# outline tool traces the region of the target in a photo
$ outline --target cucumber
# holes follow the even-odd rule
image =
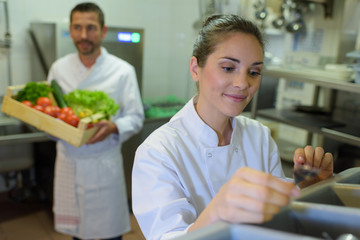
[[[53,89],[53,93],[57,103],[60,108],[66,107],[67,105],[66,101],[64,100],[63,93],[61,88],[55,79],[51,80],[51,86]]]

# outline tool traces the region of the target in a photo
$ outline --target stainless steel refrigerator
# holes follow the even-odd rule
[[[69,25],[66,23],[44,22],[31,22],[29,33],[33,47],[32,50],[32,81],[42,81],[46,80],[47,73],[52,63],[57,59],[69,53],[76,51],[76,49],[70,36],[69,29]],[[119,57],[133,65],[135,67],[140,91],[142,92],[142,74],[143,56],[144,34],[144,30],[139,28],[130,28],[109,26],[107,34],[102,44],[108,51],[110,53]]]

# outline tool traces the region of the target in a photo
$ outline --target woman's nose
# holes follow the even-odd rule
[[[240,74],[236,75],[233,83],[233,86],[236,87],[243,89],[245,89],[249,87],[249,83],[247,74],[242,73],[238,73]]]

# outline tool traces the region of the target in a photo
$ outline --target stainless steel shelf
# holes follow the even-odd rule
[[[349,82],[337,80],[334,78],[321,76],[320,74],[316,74],[312,73],[306,69],[297,70],[278,68],[274,68],[266,69],[266,67],[263,71],[263,75],[266,76],[278,78],[284,78],[289,80],[293,80],[310,83],[315,84],[315,85],[336,90],[340,90],[357,93],[360,93],[360,84],[357,84]]]
[[[288,110],[265,109],[265,110],[257,110],[257,116],[269,119],[303,129],[315,133],[321,134],[326,137],[339,141],[360,147],[360,137],[349,134],[340,130],[341,129],[346,130],[347,123],[332,120],[330,116],[316,115]]]
[[[322,134],[326,137],[334,139],[348,144],[353,145],[360,147],[360,137],[352,135],[347,133],[341,132],[337,130],[325,128],[322,128],[321,130],[321,134]]]
[[[252,112],[252,118],[261,117],[272,120],[306,130],[312,133],[318,133],[325,137],[360,147],[360,127],[356,128],[356,123],[346,121],[342,122],[337,120],[335,121],[330,115],[313,114],[289,110],[264,109],[259,111],[257,108],[257,96],[254,96],[255,100],[253,101]],[[277,78],[283,78],[289,81],[297,81],[311,83],[319,87],[322,87],[334,90],[334,91],[338,90],[360,94],[360,84],[352,83],[331,74],[325,71],[313,69],[287,69],[279,67],[269,67],[263,70],[263,75],[265,76]]]
[[[5,136],[0,136],[0,145],[7,144],[27,143],[39,142],[48,141],[50,140],[48,136],[45,133],[41,132],[36,132],[32,133],[14,134],[13,135]]]

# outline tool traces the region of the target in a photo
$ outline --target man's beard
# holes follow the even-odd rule
[[[94,43],[90,41],[86,40],[81,40],[76,43],[76,47],[81,54],[85,55],[89,55],[93,53],[94,53],[95,50]],[[89,47],[86,47],[85,49],[81,47],[82,42],[83,43],[87,43]]]

